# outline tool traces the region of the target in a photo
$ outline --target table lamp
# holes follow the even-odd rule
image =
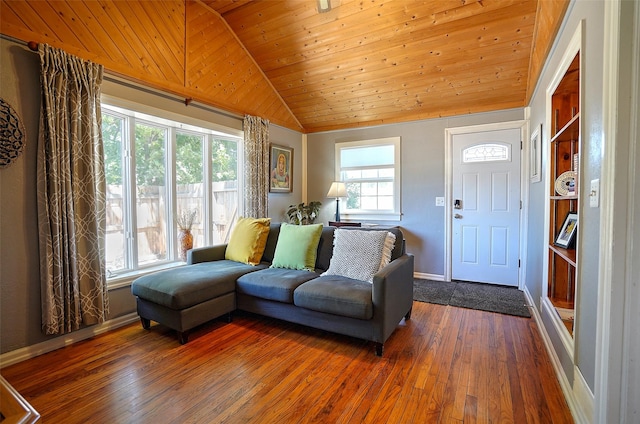
[[[336,197],[336,206],[335,221],[340,223],[339,201],[341,197],[346,197],[347,195],[345,182],[334,181],[331,185],[326,197]]]

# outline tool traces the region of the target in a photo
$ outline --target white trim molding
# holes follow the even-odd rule
[[[454,210],[453,205],[453,135],[512,129],[520,129],[521,141],[529,139],[529,120],[514,121],[459,127],[445,128],[445,194],[445,246],[444,281],[451,281],[452,273],[452,222]],[[527,158],[524,145],[520,152],[521,157],[520,198],[523,203],[528,190],[528,168],[526,164]],[[520,208],[519,243],[519,257],[524,259],[526,241],[523,237],[527,234],[526,230],[525,207]],[[519,267],[519,281],[518,288],[522,289],[524,285],[524,267]]]
[[[532,317],[535,321],[550,360],[572,416],[575,421],[577,408],[571,385],[563,369],[562,365],[552,342],[544,324],[539,310],[535,307],[531,307],[530,310]],[[526,301],[528,305],[533,305],[533,299],[526,285],[523,289]],[[541,298],[541,307],[544,308],[544,306]]]
[[[577,365],[574,369],[573,396],[575,400],[576,409],[574,412],[574,420],[579,423],[593,423],[594,399],[594,395]]]
[[[640,205],[640,186],[637,168],[640,157],[638,118],[640,95],[640,5],[636,2],[620,0],[605,1],[603,68],[603,163],[602,167],[600,245],[596,342],[594,423],[637,422],[638,410],[637,400],[640,393],[640,346],[637,335],[640,316],[640,290],[637,285],[640,266],[637,261],[640,238],[637,216]]]
[[[417,279],[425,279],[435,281],[445,281],[443,275],[424,273],[414,272],[414,278]]]
[[[67,334],[33,345],[11,351],[0,355],[0,368],[12,365],[38,356],[52,351],[115,329],[132,323],[140,319],[135,311],[131,313],[109,320],[103,323],[81,329],[77,331]]]

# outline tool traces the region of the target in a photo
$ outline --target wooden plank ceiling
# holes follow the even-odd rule
[[[27,41],[45,42],[105,65],[108,70],[143,83],[236,113],[260,115],[279,125],[305,132],[314,132],[448,116],[526,106],[568,4],[568,0],[331,0],[331,11],[319,14],[315,0],[232,0],[94,1],[50,0],[26,1],[0,0],[1,33]]]

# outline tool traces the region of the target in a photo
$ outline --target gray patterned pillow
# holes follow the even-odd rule
[[[391,253],[395,243],[395,234],[385,231],[373,231],[336,229],[334,233],[334,247],[329,269],[321,275],[337,275],[373,283],[373,277],[376,273],[390,262]]]

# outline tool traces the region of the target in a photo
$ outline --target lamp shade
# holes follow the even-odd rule
[[[332,183],[330,188],[327,194],[327,197],[331,197],[336,198],[345,197],[347,196],[346,187],[345,183],[337,181]]]

